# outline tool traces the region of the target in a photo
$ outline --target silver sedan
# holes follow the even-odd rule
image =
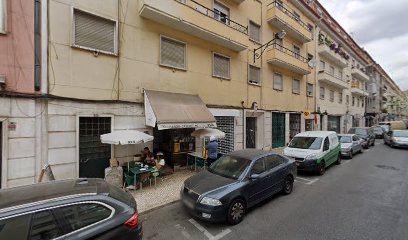
[[[359,137],[355,134],[338,134],[339,141],[341,145],[341,155],[350,159],[352,159],[354,154],[357,153],[362,153],[364,140]]]

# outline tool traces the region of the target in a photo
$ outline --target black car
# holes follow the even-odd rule
[[[376,139],[383,139],[383,137],[384,139],[385,129],[380,126],[376,126],[374,127],[373,128],[373,129]]]
[[[375,145],[375,141],[376,137],[374,132],[374,128],[372,127],[353,127],[347,132],[350,134],[355,134],[359,137],[364,140],[363,147],[367,149],[368,148]]]
[[[137,206],[133,197],[128,193],[99,179],[77,179],[75,180],[64,180],[0,190],[0,239],[11,239],[15,240],[24,239],[74,239],[142,239],[142,227],[137,210]]]
[[[295,161],[271,152],[267,152],[260,150],[248,149],[233,152],[223,156],[215,162],[206,170],[186,180],[181,190],[181,195],[182,201],[192,215],[200,219],[212,222],[222,222],[226,221],[231,224],[236,224],[242,221],[247,209],[276,193],[281,192],[285,194],[291,194],[293,187],[293,183],[297,173]]]

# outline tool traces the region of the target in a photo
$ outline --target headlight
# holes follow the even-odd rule
[[[202,204],[212,206],[219,206],[223,204],[217,199],[207,197],[203,197],[201,201],[199,202]]]
[[[308,155],[305,159],[307,161],[313,160],[317,160],[318,158],[318,154],[312,154]]]

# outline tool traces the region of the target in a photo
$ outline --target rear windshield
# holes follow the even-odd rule
[[[304,149],[317,150],[321,148],[321,143],[322,145],[323,138],[319,137],[294,137],[291,142],[290,141],[289,147],[293,148]]]
[[[137,208],[136,202],[132,195],[128,193],[123,190],[112,185],[110,185],[109,188],[109,196],[110,196],[115,199],[128,205],[136,210]]]
[[[339,136],[339,139],[340,143],[351,143],[351,137],[349,136]]]
[[[393,133],[394,137],[399,137],[408,138],[408,131],[396,131]]]

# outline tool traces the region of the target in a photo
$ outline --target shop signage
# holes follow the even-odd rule
[[[171,123],[157,124],[158,130],[172,129],[191,128],[214,128],[217,126],[215,122],[211,123]]]
[[[306,119],[310,119],[309,118],[311,114],[310,111],[304,111],[303,114]]]

